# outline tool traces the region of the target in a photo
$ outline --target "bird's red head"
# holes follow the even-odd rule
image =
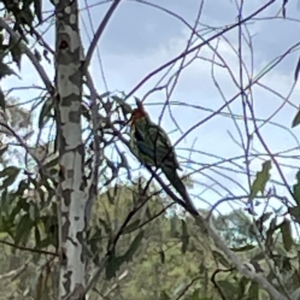
[[[137,105],[138,107],[132,111],[131,119],[130,120],[133,125],[137,120],[138,120],[144,117],[147,117],[148,116],[144,109],[144,108],[141,102],[137,102]]]
[[[136,109],[134,109],[131,116],[131,122],[134,123],[139,119],[145,117],[143,116],[147,116],[146,115],[145,111],[142,110],[138,108]]]

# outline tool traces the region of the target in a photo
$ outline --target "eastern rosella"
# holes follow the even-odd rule
[[[188,196],[186,188],[176,171],[181,169],[177,160],[175,152],[166,132],[159,126],[151,121],[149,116],[144,109],[141,103],[137,102],[138,108],[133,110],[131,118],[131,130],[130,134],[131,136],[130,143],[132,151],[137,157],[141,163],[147,166],[154,166],[161,169],[167,178],[180,195],[186,200]]]

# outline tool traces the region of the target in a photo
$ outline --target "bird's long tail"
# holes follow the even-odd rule
[[[172,168],[168,166],[163,166],[162,169],[163,172],[171,184],[180,195],[183,199],[189,206],[189,208],[195,211],[197,211],[191,200],[185,185],[184,184],[182,180],[179,176],[176,169]]]
[[[171,184],[180,195],[183,199],[187,206],[188,211],[194,216],[195,216],[203,232],[207,233],[207,231],[204,224],[203,225],[203,220],[200,216],[198,211],[194,205],[182,180],[179,176],[176,169],[167,166],[163,166],[162,169],[163,172]]]
[[[162,167],[162,170],[165,175],[170,182],[172,186],[173,186],[183,199],[184,200],[185,200],[190,197],[189,196],[186,188],[178,174],[176,170],[173,169],[175,168],[171,168],[167,166],[163,166],[165,167]]]

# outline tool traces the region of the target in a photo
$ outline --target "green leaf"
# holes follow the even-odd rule
[[[43,61],[42,60],[42,57],[40,53],[37,49],[34,49],[34,55],[39,62]]]
[[[174,290],[172,290],[172,296],[174,297],[179,294],[186,289],[186,284],[184,282],[180,282],[182,283],[178,284]]]
[[[39,129],[42,129],[47,122],[48,122],[51,117],[51,111],[53,107],[53,98],[51,97],[49,97],[44,103],[41,109],[41,111],[39,117],[38,123]]]
[[[124,262],[128,262],[131,261],[133,256],[136,252],[139,247],[144,235],[144,231],[141,230],[134,239],[125,254],[119,257],[116,256],[115,253],[112,253],[109,258],[106,267],[106,275],[107,279],[111,279],[112,278],[116,275],[116,272]]]
[[[40,24],[43,22],[42,9],[42,4],[41,2],[43,1],[39,0],[34,0],[34,11],[37,17]]]
[[[171,217],[170,221],[170,225],[171,237],[178,238],[180,235],[179,231],[177,229],[177,224],[179,223],[177,223],[179,219],[177,217],[173,216],[174,217]]]
[[[3,46],[4,38],[3,30],[0,30],[0,45],[1,47],[0,48]],[[2,52],[1,54],[3,54]]]
[[[28,213],[27,215],[22,216],[17,226],[15,234],[15,240],[16,244],[23,244],[23,245],[27,243],[33,226],[33,222],[31,220]]]
[[[165,262],[165,252],[162,250],[160,250],[159,253],[161,263],[164,264]]]
[[[17,42],[17,44],[13,38],[10,38],[9,42],[9,46],[11,57],[12,55],[12,60],[16,63],[20,71],[21,65],[21,57],[23,52],[21,47],[20,42]]]
[[[48,236],[48,237],[40,241],[39,244],[35,245],[40,249],[49,247],[49,245],[54,245],[54,244],[51,239],[53,238],[51,237]]]
[[[160,294],[160,296],[158,300],[171,300],[171,297],[166,293],[168,292],[162,291]]]
[[[296,83],[297,82],[299,74],[300,68],[300,59],[299,57],[297,64],[294,75],[294,79]],[[285,3],[283,6],[283,14],[285,10],[284,11],[284,7]],[[287,3],[287,2],[288,1],[284,2]]]
[[[217,251],[213,250],[212,253],[214,257],[219,263],[228,268],[232,267],[231,266],[230,262],[228,262],[228,261],[224,256],[223,254]]]
[[[12,166],[9,166],[0,172],[0,178],[6,177],[3,181],[1,187],[0,185],[0,189],[4,189],[13,184],[20,171],[20,169],[16,167]]]
[[[89,229],[91,230],[88,231],[88,241],[90,249],[92,254],[94,254],[95,260],[95,264],[98,259],[99,253],[101,253],[102,229],[97,226],[94,227]],[[88,252],[87,254],[89,254]]]
[[[187,249],[189,242],[189,235],[186,222],[184,221],[186,220],[181,220],[181,227],[182,231],[181,236],[181,241],[182,243],[181,250],[183,254],[187,251]]]
[[[89,122],[91,119],[91,115],[90,110],[88,106],[84,104],[82,104],[81,107],[81,113],[83,117],[85,117]]]
[[[35,288],[34,293],[35,291],[35,299],[42,299],[42,297],[44,286],[44,277],[43,273],[44,269],[40,270],[35,273],[35,277],[34,277],[33,281]]]
[[[0,215],[0,229],[2,232],[6,232],[10,235],[8,236],[12,236],[12,229],[13,231],[15,227],[15,223],[14,225],[13,223],[10,219],[6,218],[2,215]]]
[[[110,225],[106,223],[105,220],[104,220],[101,218],[98,219],[101,225],[102,225],[104,229],[106,234],[110,234],[111,232],[112,231],[110,226],[108,226]]]
[[[26,4],[26,9],[23,5],[23,9],[20,11],[19,16],[20,23],[25,25],[25,24],[29,25],[29,27],[30,29],[32,25],[33,26],[34,15],[30,8],[29,7],[29,3],[32,3],[30,2],[24,1],[25,6]],[[24,34],[24,37],[22,36],[23,39],[27,37]]]
[[[36,203],[30,203],[29,210],[29,214],[30,218],[32,221],[36,221],[38,220],[40,216],[39,213],[39,209]]]
[[[9,146],[6,146],[0,149],[0,156],[1,158],[6,151],[7,151],[8,147]]]
[[[250,244],[248,245],[246,245],[242,247],[236,248],[230,248],[232,251],[237,252],[244,252],[249,251],[255,248],[255,246]]]
[[[193,295],[191,295],[187,297],[183,299],[185,300],[202,300],[205,298],[200,298],[201,290],[202,289],[195,289],[192,294]]]
[[[25,180],[21,180],[19,183],[17,191],[14,193],[18,195],[23,195],[24,191],[29,188],[29,185],[26,178]]]
[[[41,239],[41,235],[39,229],[38,225],[37,227],[36,225],[34,229],[35,243],[36,247],[38,248],[40,247]]]
[[[59,159],[61,158],[57,157],[53,159],[44,165],[43,168],[48,169],[54,169],[58,171],[59,169]]]
[[[10,205],[13,207],[9,215],[10,216],[8,216],[12,223],[13,221],[14,223],[15,218],[19,213],[22,209],[23,209],[25,212],[28,205],[28,203],[22,198],[18,198],[18,200],[15,206]]]
[[[0,79],[4,78],[6,76],[14,75],[19,76],[9,67],[7,66],[9,65],[2,63],[4,62],[0,62]]]
[[[271,160],[264,162],[262,166],[262,171],[257,172],[256,177],[251,187],[250,196],[249,195],[249,200],[253,200],[257,195],[260,191],[263,196],[266,184],[270,178],[270,174],[269,173],[272,166],[271,165]]]
[[[139,223],[140,225],[141,221],[142,220],[138,219],[136,220],[135,220],[129,224],[124,228],[123,233],[124,234],[132,232],[138,229],[139,227]]]
[[[7,238],[9,236],[7,232],[1,232],[0,235],[0,239],[3,240]]]
[[[296,175],[296,178],[297,182],[294,186],[293,184],[293,193],[294,199],[299,206],[300,204],[300,170],[299,170]]]
[[[247,297],[246,300],[251,300],[255,299],[259,300],[259,287],[258,283],[254,282],[253,281],[248,291]]]
[[[48,230],[48,242],[56,248],[58,247],[58,234],[59,230],[56,218],[52,222],[52,226],[51,224]]]
[[[5,96],[1,88],[0,89],[0,106],[3,110],[4,111],[5,111],[6,105]]]
[[[218,281],[217,282],[217,283],[221,289],[225,297],[225,299],[235,299],[237,294],[238,294],[238,290],[237,287],[232,284],[228,281],[222,280]]]
[[[276,216],[272,218],[270,223],[269,226],[268,231],[267,229],[266,236],[265,245],[270,248],[272,247],[274,241],[273,236],[274,232],[278,229],[277,220],[277,216],[275,215]]]
[[[299,287],[295,289],[290,297],[290,299],[295,300],[299,300],[300,298],[300,287]]]
[[[15,202],[16,202],[16,195],[15,195],[12,193],[8,193],[7,189],[4,189],[1,196],[0,200],[1,206],[1,213],[5,216],[9,216],[9,215],[11,212],[12,207],[13,207],[12,203]]]
[[[0,177],[4,177],[11,176],[15,174],[18,174],[20,170],[19,168],[12,166],[10,166],[4,169],[5,170],[0,171]]]
[[[286,251],[292,250],[291,249],[294,243],[291,230],[291,225],[289,220],[288,219],[284,219],[284,221],[280,224],[280,228],[283,241],[283,244]]]
[[[124,260],[124,261],[128,262],[132,260],[133,255],[134,255],[138,248],[139,247],[144,235],[144,231],[142,229],[136,236],[131,244],[129,248],[126,252],[122,257]]]
[[[242,299],[245,293],[246,289],[246,287],[250,281],[250,279],[249,279],[244,276],[240,279],[238,286],[238,294],[236,299]]]
[[[121,265],[124,261],[122,258],[118,257],[115,256],[115,253],[112,253],[109,258],[106,265],[106,279],[108,279],[108,280],[116,276],[116,273],[118,269],[119,269]]]
[[[292,122],[292,128],[296,127],[300,122],[300,112],[299,110]]]
[[[295,206],[297,207],[288,207],[288,213],[294,218],[296,222],[300,224],[300,210],[299,206]]]

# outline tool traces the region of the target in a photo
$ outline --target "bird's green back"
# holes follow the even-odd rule
[[[141,153],[138,154],[142,157],[143,156],[144,163],[148,163],[150,165],[154,165],[160,167],[164,164],[171,164],[175,169],[180,167],[179,166],[175,153],[168,136],[164,129],[159,126],[151,121],[148,117],[144,117],[139,119],[135,122],[135,126],[132,126],[132,136],[135,140],[136,146],[135,144],[134,148]]]

